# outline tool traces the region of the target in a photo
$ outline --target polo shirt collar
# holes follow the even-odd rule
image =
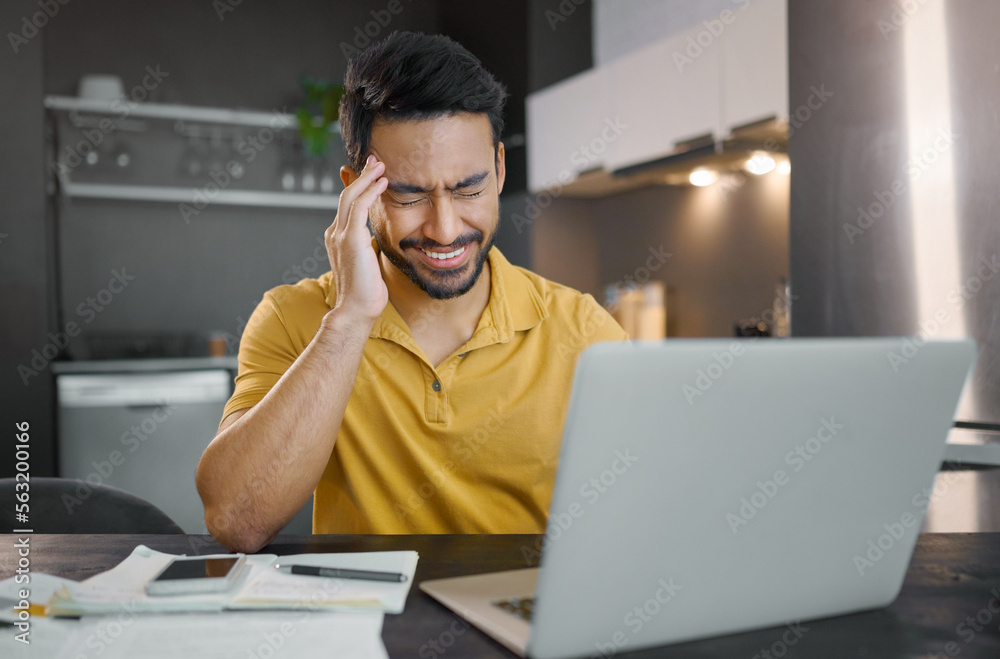
[[[481,317],[476,330],[465,348],[472,349],[495,343],[505,343],[513,337],[515,332],[529,330],[548,317],[548,312],[540,295],[530,279],[519,269],[511,264],[494,245],[488,256],[491,274],[491,290],[489,302]],[[412,334],[395,307],[389,302],[376,321],[370,333],[370,338],[388,339],[409,348],[416,347]],[[335,286],[331,278],[325,301],[331,309],[335,306],[336,298]],[[378,253],[378,248],[373,239],[373,246]]]

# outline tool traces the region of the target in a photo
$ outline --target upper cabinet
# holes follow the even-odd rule
[[[734,0],[731,7],[695,26],[528,96],[527,103],[529,189],[534,193],[567,185],[574,194],[600,194],[627,188],[629,184],[610,176],[611,172],[661,159],[686,149],[686,143],[723,140],[737,127],[769,119],[786,120],[788,111],[787,52],[787,0]]]
[[[724,126],[730,129],[772,117],[783,120],[787,119],[788,109],[787,0],[748,0],[744,9],[735,11],[735,20],[727,27],[722,39],[722,105],[721,114]]]
[[[531,191],[557,188],[574,180],[583,172],[604,167],[606,158],[606,146],[599,143],[603,132],[608,128],[606,121],[609,116],[608,70],[599,68],[579,74],[527,97],[526,136],[528,147],[528,186]]]
[[[704,48],[695,58],[684,55],[689,39],[695,36],[693,30],[667,38],[654,45],[617,59],[609,64],[611,85],[610,113],[624,126],[620,138],[610,145],[606,165],[611,171],[664,156],[672,152],[676,143],[683,142],[708,134],[717,135],[720,127],[719,89],[721,76],[721,48]]]

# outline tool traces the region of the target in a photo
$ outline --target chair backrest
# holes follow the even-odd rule
[[[8,531],[29,528],[35,533],[98,534],[180,534],[185,533],[169,516],[149,502],[112,486],[73,479],[33,477],[27,484],[28,497],[22,497],[25,490],[24,483],[17,483],[14,478],[0,479],[0,499],[4,502],[0,509],[0,526]],[[18,496],[28,499],[27,523],[17,520],[18,509],[14,506],[22,504]]]

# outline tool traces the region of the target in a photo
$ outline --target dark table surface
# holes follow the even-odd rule
[[[899,598],[886,609],[803,623],[805,631],[793,646],[781,643],[783,626],[632,653],[628,657],[799,657],[822,658],[869,657],[873,658],[1000,657],[1000,533],[921,534]],[[281,555],[316,552],[415,550],[421,555],[404,614],[385,616],[383,639],[391,657],[497,657],[513,655],[416,588],[416,584],[429,579],[527,567],[535,554],[536,535],[454,536],[327,536],[281,536],[261,552]],[[169,553],[206,554],[226,551],[208,536],[128,535],[33,535],[30,540],[31,570],[79,580],[109,569],[128,556],[138,543]],[[7,535],[0,546],[0,580],[14,575],[18,556],[13,544],[17,536]]]

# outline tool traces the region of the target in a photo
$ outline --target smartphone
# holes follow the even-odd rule
[[[179,556],[174,558],[146,584],[146,592],[150,595],[169,595],[213,593],[226,591],[233,585],[242,571],[246,561],[246,554],[235,554],[231,555],[197,556]]]

